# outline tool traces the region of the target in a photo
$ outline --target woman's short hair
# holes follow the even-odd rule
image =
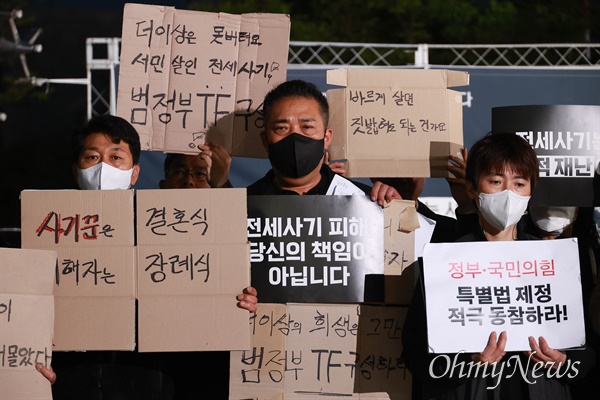
[[[487,174],[496,172],[501,173],[505,170],[509,170],[531,180],[530,181],[532,191],[539,177],[539,162],[536,153],[528,142],[520,136],[513,133],[495,133],[491,132],[477,141],[471,148],[467,156],[466,175],[466,180],[472,184],[477,190],[479,177],[483,174]]]

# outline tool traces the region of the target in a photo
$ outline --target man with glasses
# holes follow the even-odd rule
[[[159,188],[164,189],[187,188],[209,188],[214,187],[221,188],[232,187],[228,177],[231,161],[231,157],[227,152],[223,146],[217,144],[209,143],[198,147],[203,152],[197,155],[191,155],[172,153],[167,154],[164,163],[164,168],[165,178],[159,182]]]

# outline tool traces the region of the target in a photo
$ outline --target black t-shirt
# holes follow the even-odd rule
[[[247,187],[247,195],[298,195],[297,192],[282,189],[275,184],[275,175],[272,169],[265,176]],[[328,165],[323,164],[320,170],[321,175],[321,179],[318,184],[306,193],[308,195],[325,195],[332,181],[337,174],[330,169]],[[365,192],[366,195],[370,195],[371,187],[362,183],[350,180],[352,183]]]

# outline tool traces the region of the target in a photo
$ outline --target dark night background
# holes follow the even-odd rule
[[[71,170],[70,138],[73,131],[85,124],[87,117],[86,85],[50,84],[50,87],[28,88],[33,92],[21,99],[11,94],[0,106],[0,112],[7,114],[7,119],[0,123],[1,180],[0,185],[0,227],[20,227],[20,209],[19,192],[24,189],[54,189],[75,188]],[[23,9],[23,18],[16,21],[21,38],[26,40],[33,30],[41,27],[43,31],[36,41],[44,47],[41,53],[29,53],[26,58],[32,76],[57,79],[86,77],[86,37],[120,37],[124,1],[93,1],[29,1],[27,6],[19,7],[19,2],[0,2],[0,11]],[[2,58],[0,73],[3,78],[0,92],[7,93],[7,77],[22,76],[22,70],[16,56]],[[138,3],[171,5],[177,8],[186,8],[186,1],[157,1],[137,1]],[[3,19],[3,33],[8,23]]]
[[[263,11],[289,13],[292,17],[291,40],[385,43],[596,43],[600,42],[600,0],[575,0],[567,2],[560,0],[430,0],[426,1],[366,0],[347,0],[336,2],[325,0],[234,0],[162,1],[134,1],[138,3],[174,6],[179,9],[198,9],[236,13]],[[51,84],[47,86],[14,85],[15,78],[24,76],[16,55],[0,54],[0,111],[8,117],[0,126],[0,230],[20,227],[20,192],[25,189],[58,189],[75,188],[71,170],[71,136],[74,130],[85,124],[87,117],[86,85]],[[23,18],[16,21],[21,37],[26,40],[38,28],[44,29],[35,42],[43,46],[42,52],[27,54],[27,62],[32,76],[51,79],[86,78],[86,41],[88,37],[107,38],[120,37],[124,1],[107,0],[77,1],[28,0],[0,1],[0,11],[23,10]],[[2,36],[7,38],[7,21],[2,18]]]

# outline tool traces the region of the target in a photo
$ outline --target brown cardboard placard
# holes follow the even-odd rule
[[[418,228],[419,224],[416,212],[415,202],[410,200],[393,200],[384,206],[384,236],[385,258],[385,268],[384,273],[387,275],[401,275],[404,269],[415,261],[415,251],[414,253],[415,242],[414,231]]]
[[[21,192],[22,247],[29,248],[56,250],[58,255],[54,275],[55,281],[56,313],[53,343],[55,351],[104,350],[133,350],[135,346],[135,300],[136,296],[134,230],[134,192],[130,190],[59,190],[30,191]]]
[[[285,304],[259,303],[258,310],[250,320],[253,333],[251,350],[231,352],[230,375],[230,399],[305,399],[327,397],[411,399],[411,378],[399,358],[402,350],[400,335],[406,312],[406,307],[372,306],[353,304]]]
[[[414,270],[410,267],[415,261],[415,230],[419,225],[416,210],[415,202],[411,200],[393,200],[384,206],[384,222],[385,272],[384,280],[385,304],[410,304],[413,292],[414,282]]]
[[[288,304],[288,311],[291,317],[302,322],[306,336],[300,335],[288,335],[287,349],[302,354],[302,363],[303,373],[296,379],[290,379],[291,375],[286,375],[285,392],[294,392],[336,394],[352,394],[354,385],[354,364],[356,356],[357,342],[356,336],[359,323],[360,306],[356,304],[345,305],[329,304]]]
[[[343,399],[356,400],[390,400],[390,396],[386,393],[355,393],[351,395],[344,395]],[[313,395],[307,395],[292,393],[284,393],[281,398],[283,400],[307,400],[315,398]],[[318,398],[320,400],[337,400],[341,397],[334,395],[330,396],[324,395],[319,395]],[[404,399],[409,400],[409,398]]]
[[[246,328],[248,320],[248,311],[237,307],[235,296],[245,287],[249,285],[249,244],[189,245],[157,245],[139,246],[138,251],[138,324],[139,340],[138,347],[140,352],[155,351],[195,351],[245,349],[250,348],[250,336]],[[181,262],[171,263],[161,271],[159,264],[169,259],[177,259]]]
[[[254,395],[260,399],[271,399],[284,393],[300,392],[313,395],[326,394],[352,394],[353,384],[350,364],[354,362],[354,355],[350,353],[356,349],[356,332],[358,324],[358,304],[337,305],[333,304],[291,304],[286,306],[282,304],[259,303],[257,313],[250,321],[253,332],[251,349],[243,352],[231,352],[230,383],[230,399],[244,399]],[[333,360],[342,362],[341,368],[333,367],[327,362]]]
[[[469,75],[465,71],[408,69],[365,69],[337,69],[327,71],[327,84],[345,86],[345,88],[327,90],[327,96],[330,106],[330,126],[333,131],[333,138],[328,150],[331,160],[347,160],[347,177],[448,177],[447,161],[449,154],[456,154],[463,145],[462,114],[462,95],[446,88],[468,85]]]
[[[136,289],[135,269],[136,261],[135,246],[110,246],[89,248],[72,246],[61,246],[56,248],[58,259],[56,267],[54,293],[55,297],[95,297],[118,296],[135,297]]]
[[[52,355],[52,337],[54,316],[53,279],[57,256],[55,251],[0,248],[0,349],[1,353],[0,374],[0,399],[20,400],[31,399],[40,400],[53,399],[49,381],[35,369],[35,364],[40,363],[50,367]]]
[[[249,331],[247,327],[249,311],[237,307],[234,295],[208,295],[206,296],[147,296],[139,298],[138,321],[139,339],[138,348],[139,352],[172,351],[215,351],[250,348]]]
[[[137,190],[136,203],[137,208],[138,256],[137,274],[138,282],[138,347],[140,352],[171,351],[243,350],[250,348],[250,334],[248,328],[248,311],[237,307],[236,295],[250,284],[250,252],[246,231],[247,218],[245,189],[182,190],[178,189]]]
[[[131,296],[83,297],[68,297],[55,297],[56,310],[55,323],[56,334],[53,343],[55,351],[119,350],[126,350],[131,351],[135,349],[135,298]]]
[[[172,7],[127,3],[124,8],[121,49],[121,62],[116,113],[131,122],[140,135],[142,149],[194,154],[198,152],[197,146],[209,140],[223,144],[232,155],[251,157],[267,157],[259,137],[262,126],[262,100],[268,91],[286,79],[290,28],[289,15],[261,13],[238,15],[176,9]]]
[[[359,361],[356,368],[355,392],[360,393],[383,392],[387,393],[391,399],[411,399],[412,387],[412,375],[400,360],[403,347],[401,336],[408,307],[401,307],[362,305],[359,323],[358,344]]]
[[[284,376],[287,365],[281,361],[282,356],[286,354],[287,333],[289,333],[287,321],[288,313],[286,304],[257,303],[257,312],[251,315],[250,324],[252,334],[250,350],[240,351],[231,351],[230,356],[230,399],[242,399],[255,398],[275,400],[280,399],[284,391]],[[273,354],[278,359],[272,359]]]
[[[105,246],[134,246],[134,225],[133,202],[134,194],[132,190],[26,190],[21,192],[21,236],[22,248],[35,249],[48,249],[68,245],[82,247]]]
[[[74,246],[56,247],[58,255],[55,277],[55,287],[56,309],[54,344],[55,351],[102,350],[135,350],[135,311],[136,279],[135,275],[136,257],[135,247],[131,246],[78,247]]]
[[[244,288],[249,284],[249,246],[246,242],[241,244],[197,244],[175,245],[146,245],[138,246],[138,297],[169,295],[186,295],[190,296],[223,294],[230,295],[232,299]]]
[[[201,243],[243,243],[247,242],[246,223],[247,214],[246,205],[246,188],[228,189],[215,189],[207,190],[170,189],[150,190],[140,190],[136,191],[137,239],[137,245]]]

